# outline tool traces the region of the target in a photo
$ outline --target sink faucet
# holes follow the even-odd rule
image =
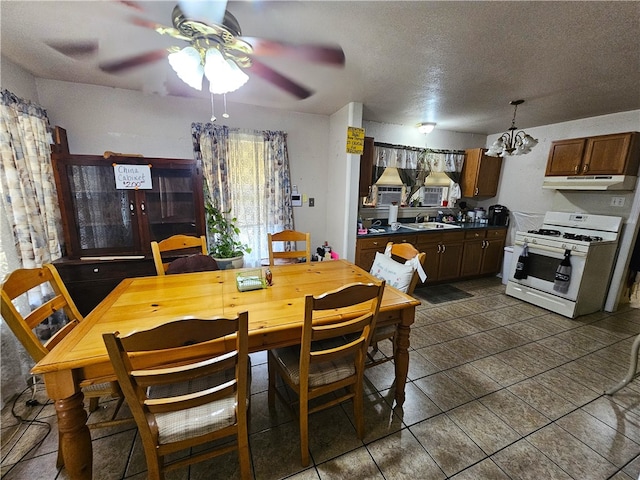
[[[423,213],[418,213],[415,218],[415,223],[420,223],[419,220],[422,219],[424,220],[425,216],[425,214]]]

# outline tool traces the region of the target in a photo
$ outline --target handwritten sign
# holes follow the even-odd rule
[[[152,189],[151,169],[149,165],[135,165],[113,164],[116,185],[116,189]]]
[[[364,147],[365,130],[362,128],[352,127],[348,127],[347,138],[346,153],[362,155]]]

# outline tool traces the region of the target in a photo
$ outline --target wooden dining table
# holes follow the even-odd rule
[[[310,294],[317,295],[353,282],[378,281],[364,270],[345,260],[286,265],[272,265],[272,286],[249,291],[239,291],[236,282],[237,274],[247,274],[247,269],[217,271],[125,279],[59,344],[32,369],[32,373],[43,376],[48,395],[54,401],[65,468],[72,480],[92,478],[92,447],[80,384],[89,380],[98,381],[114,380],[115,376],[102,337],[103,333],[117,331],[124,335],[136,331],[151,328],[163,323],[184,317],[209,318],[220,316],[231,317],[242,311],[249,311],[249,346],[251,353],[300,343],[304,310],[304,296]],[[378,326],[394,324],[397,328],[397,346],[395,350],[395,402],[402,406],[409,360],[408,351],[410,330],[419,301],[389,286],[385,290],[378,320]]]

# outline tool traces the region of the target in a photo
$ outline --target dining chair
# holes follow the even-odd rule
[[[171,262],[163,260],[163,254],[174,253],[179,254],[188,252],[193,253],[197,252],[207,256],[206,236],[197,237],[186,235],[174,235],[159,242],[153,241],[150,243],[157,275],[161,276],[165,274]]]
[[[282,378],[287,386],[297,395],[302,466],[307,466],[309,462],[308,435],[308,415],[339,404],[352,398],[358,438],[362,439],[364,435],[363,376],[366,353],[377,318],[383,294],[385,282],[376,283],[353,283],[318,296],[309,295],[305,297],[304,323],[300,345],[270,350],[268,354],[268,405],[274,407],[276,394],[286,405],[293,406],[276,386],[277,377]],[[316,404],[310,405],[312,399],[318,399]],[[325,397],[322,403],[319,397]]]
[[[137,424],[146,458],[149,480],[165,479],[165,472],[238,450],[241,479],[251,478],[248,441],[247,412],[249,395],[248,313],[244,312],[233,318],[195,319],[191,318],[172,321],[147,330],[121,335],[117,332],[102,334],[112,364]],[[192,448],[227,437],[235,437],[235,441],[218,443],[214,447]],[[189,455],[170,455],[183,450]]]
[[[31,357],[34,362],[38,362],[78,325],[82,322],[83,318],[76,307],[54,265],[46,264],[39,268],[18,269],[7,275],[1,286],[1,314],[3,319]],[[131,418],[115,420],[124,399],[123,395],[117,382],[87,382],[80,383],[84,397],[89,400],[89,412],[97,410],[100,398],[105,397],[118,398],[112,417],[107,421],[89,423],[88,427],[92,428],[113,426],[131,422]],[[37,288],[46,295],[50,297],[39,306],[32,306],[27,293]],[[64,312],[67,322],[54,332],[55,327],[50,320],[59,312]],[[36,332],[46,332],[49,337],[46,341],[41,341]],[[57,465],[62,466],[61,448],[59,447]],[[23,316],[18,309],[31,310]],[[60,324],[66,319],[60,318]]]
[[[388,242],[384,251],[391,253],[391,258],[387,257],[388,261],[399,263],[391,268],[376,269],[374,264],[371,272],[373,275],[385,280],[390,284],[388,274],[395,271],[395,279],[399,278],[398,273],[401,268],[403,272],[407,272],[405,280],[400,280],[396,288],[412,296],[419,280],[419,274],[417,269],[412,266],[407,269],[403,268],[408,260],[411,260],[417,257],[419,264],[423,269],[426,258],[425,252],[419,252],[411,243],[398,243]],[[368,368],[393,360],[395,356],[395,341],[396,325],[376,326],[369,351],[367,352],[368,360],[365,367]],[[393,352],[391,356],[387,355],[379,350],[378,343],[388,339],[392,344],[393,348]],[[382,356],[376,356],[379,352]]]
[[[273,266],[276,259],[283,259],[291,261],[296,261],[300,258],[305,258],[305,262],[308,263],[311,261],[311,247],[310,232],[300,232],[293,230],[284,230],[273,234],[269,233],[268,236],[269,260],[269,265]],[[274,242],[294,242],[293,246],[294,250],[284,251],[274,251]],[[297,250],[297,242],[305,242],[305,250]]]

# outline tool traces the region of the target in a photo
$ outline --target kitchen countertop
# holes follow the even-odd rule
[[[483,224],[476,222],[449,222],[448,225],[457,225],[461,228],[451,228],[416,230],[401,227],[397,230],[392,230],[390,226],[384,225],[372,227],[369,229],[367,234],[358,234],[356,238],[368,238],[378,236],[400,235],[437,233],[463,231],[477,229],[498,228],[507,229],[507,227],[503,226]],[[381,231],[375,232],[370,231],[372,228]]]

